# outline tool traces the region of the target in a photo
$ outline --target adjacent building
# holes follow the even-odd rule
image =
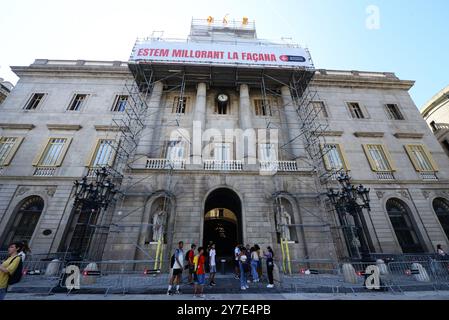
[[[37,60],[29,66],[11,67],[20,79],[8,98],[0,107],[0,242],[3,249],[12,240],[28,240],[34,252],[94,252],[95,259],[154,259],[157,251],[167,258],[178,242],[204,244],[215,241],[219,255],[230,257],[236,243],[272,246],[281,256],[281,242],[287,242],[292,260],[299,262],[328,262],[356,255],[360,245],[352,218],[332,209],[325,197],[328,188],[337,187],[336,173],[349,171],[354,183],[370,188],[370,211],[363,211],[361,219],[369,251],[380,253],[432,253],[437,244],[449,247],[449,158],[427,125],[409,94],[413,81],[399,79],[394,73],[315,69],[307,50],[295,45],[269,42],[258,39],[254,25],[246,21],[232,26],[193,20],[189,42],[149,39],[138,41],[128,62],[98,61]],[[94,178],[95,168],[107,167],[116,174],[120,195],[106,213],[92,208],[73,210],[73,182],[87,175]]]
[[[13,85],[9,82],[3,80],[5,79],[2,78],[0,78],[0,103],[1,105],[13,88]]]

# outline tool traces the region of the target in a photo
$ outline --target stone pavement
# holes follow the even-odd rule
[[[97,294],[54,294],[50,295],[27,293],[8,293],[5,300],[39,300],[80,301],[98,301],[123,300],[127,301],[140,300],[176,300],[199,301],[210,301],[231,300],[235,301],[258,300],[263,300],[267,301],[276,300],[449,300],[449,291],[435,291],[415,292],[393,293],[361,293],[339,294],[313,293],[283,293],[261,294],[244,293],[236,294],[208,294],[206,289],[206,299],[195,298],[190,294],[186,294],[173,296],[161,295],[145,295],[139,294],[135,295],[129,294],[124,295],[120,294],[110,294],[106,296]]]

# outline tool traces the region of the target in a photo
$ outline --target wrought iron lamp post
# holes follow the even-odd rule
[[[107,169],[104,167],[95,171],[96,173],[95,181],[88,183],[88,176],[84,176],[81,181],[74,181],[75,193],[75,197],[74,206],[75,210],[80,210],[80,213],[87,209],[89,210],[89,216],[82,233],[81,238],[75,249],[79,254],[81,252],[85,238],[92,235],[86,235],[88,229],[92,223],[96,223],[96,218],[94,222],[91,216],[96,215],[98,216],[101,210],[106,210],[114,198],[115,194],[119,191],[115,190],[115,186],[112,182]],[[87,252],[90,244],[88,243],[81,258],[85,258]]]
[[[351,258],[356,260],[365,258],[369,254],[372,247],[369,241],[368,235],[369,235],[363,213],[363,209],[370,210],[370,198],[369,196],[370,190],[361,185],[357,187],[351,184],[351,177],[346,173],[340,173],[337,178],[337,180],[341,186],[340,190],[329,189],[327,195],[332,205],[335,207],[341,223],[343,227],[345,237]]]

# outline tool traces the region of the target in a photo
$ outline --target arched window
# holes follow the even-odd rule
[[[19,204],[17,208],[13,217],[13,223],[9,228],[1,248],[6,248],[9,243],[19,241],[25,241],[29,243],[31,239],[40,218],[42,212],[44,208],[44,201],[41,197],[37,196],[33,196],[26,199]]]
[[[445,199],[441,198],[436,198],[433,202],[433,208],[440,222],[447,237],[449,238],[449,201]]]
[[[420,253],[424,252],[423,248],[420,242],[416,232],[413,224],[411,215],[410,210],[406,204],[402,201],[398,199],[388,199],[386,206],[387,211],[403,253]]]

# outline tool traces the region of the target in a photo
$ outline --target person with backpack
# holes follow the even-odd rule
[[[191,248],[186,254],[185,259],[187,261],[188,275],[188,281],[189,285],[194,285],[193,277],[195,268],[194,261],[196,245],[192,243]]]
[[[22,264],[22,260],[19,254],[21,250],[21,243],[11,243],[8,248],[8,253],[9,257],[0,265],[0,300],[4,300],[7,290],[8,286],[19,282],[21,278],[23,265]]]
[[[249,257],[248,259],[246,248],[242,246],[241,250],[240,248],[239,262],[240,276],[240,280],[241,290],[245,290],[250,288],[249,287],[247,281],[247,274],[250,270]]]
[[[205,266],[204,248],[199,246],[198,250],[198,255],[194,257],[195,270],[195,274],[194,276],[195,278],[194,297],[205,298],[205,295],[203,294],[203,290],[205,282],[205,273],[206,275]]]
[[[173,295],[172,288],[175,282],[176,282],[176,289],[175,294],[179,294],[181,293],[179,289],[180,286],[182,273],[184,268],[183,263],[184,259],[183,246],[183,241],[178,242],[178,248],[176,249],[174,254],[172,256],[170,261],[170,265],[172,269],[172,277],[171,277],[167,293],[167,295]]]

